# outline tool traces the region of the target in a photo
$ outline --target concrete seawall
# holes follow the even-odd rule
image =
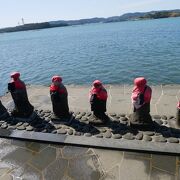
[[[151,86],[153,94],[152,93],[151,110],[151,115],[175,115],[176,111],[176,105],[180,97],[180,85],[161,85],[157,86]],[[107,85],[106,88],[108,92],[107,111],[111,113],[124,113],[129,114],[132,112],[132,108],[131,99],[130,99],[133,86],[127,85]],[[70,110],[75,111],[90,111],[90,107],[88,97],[88,93],[91,86],[71,86],[67,86],[69,96],[68,98],[69,102]],[[49,88],[46,86],[40,86],[34,85],[32,86],[28,86],[27,90],[28,92],[29,98],[32,104],[38,109],[51,110],[51,102],[49,94]],[[8,108],[12,101],[9,93],[1,98],[4,105]]]

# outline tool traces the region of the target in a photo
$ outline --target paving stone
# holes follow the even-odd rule
[[[144,135],[143,138],[144,141],[152,141],[152,137],[147,135]]]
[[[140,132],[135,136],[135,139],[140,140],[144,139],[143,138],[143,134],[144,133]]]
[[[101,169],[99,168],[101,167],[96,156],[85,156],[87,157],[83,157],[77,158],[71,161],[69,161],[69,165],[68,172],[69,176],[76,180],[98,180],[104,175]]]
[[[166,138],[165,138],[162,136],[156,136],[153,138],[155,142],[167,142]]]
[[[153,154],[152,157],[152,166],[159,169],[163,170],[172,174],[175,174],[176,172],[176,158],[175,156],[171,156],[157,155]]]
[[[59,129],[57,131],[58,134],[66,134],[67,132],[67,130],[63,128]]]
[[[23,126],[25,125],[20,125],[22,126],[17,126],[17,129],[20,130],[25,130],[27,128]]]
[[[33,157],[33,153],[30,151],[26,149],[18,148],[14,150],[6,155],[2,158],[2,161],[7,162],[7,163],[12,165],[14,167],[19,167],[21,166]]]
[[[156,133],[150,131],[146,131],[142,133],[145,135],[152,136]]]
[[[43,150],[39,153],[35,154],[33,158],[31,159],[29,163],[36,167],[38,169],[42,171],[43,170],[47,167],[49,166],[49,164],[53,162],[56,158],[56,149],[51,147],[47,147],[47,148]]]
[[[62,150],[63,157],[69,159],[76,158],[80,156],[83,157],[81,156],[85,155],[88,150],[88,148],[79,147],[73,146],[65,146]]]
[[[114,139],[118,139],[122,138],[122,135],[118,134],[114,134],[113,137]]]
[[[48,147],[49,145],[44,143],[34,142],[33,142],[27,146],[28,149],[35,152],[39,152]]]
[[[32,167],[27,164],[25,164],[25,165],[17,169],[14,169],[11,173],[11,174],[14,178],[16,180],[22,180],[20,179],[27,180],[37,180],[42,179],[41,173],[36,170],[36,169]]]
[[[43,171],[44,179],[45,180],[59,180],[63,179],[63,177],[66,172],[66,170],[68,166],[68,160],[60,158],[57,159],[52,163]]]
[[[137,158],[137,156],[131,156],[129,155],[128,157],[124,157],[124,158],[121,164],[120,173],[120,178],[118,179],[127,180],[147,180],[149,176],[150,168],[150,161],[149,159],[145,159],[141,158],[142,159]]]
[[[163,171],[159,169],[157,169],[153,167],[150,175],[150,180],[175,180],[175,176],[165,171]]]
[[[1,179],[2,180],[14,180],[12,176],[8,174],[6,174],[0,177]]]
[[[28,131],[33,131],[34,128],[31,126],[27,126],[26,129]]]
[[[68,135],[73,135],[73,130],[72,129],[68,129],[68,131],[67,129]]]
[[[133,134],[132,133],[128,133],[122,136],[124,139],[130,140],[133,140],[135,138]]]
[[[179,143],[179,142],[178,138],[170,137],[170,139],[169,137],[167,141],[170,143]]]
[[[107,138],[111,138],[112,136],[111,132],[109,131],[108,131],[104,133],[104,137]]]

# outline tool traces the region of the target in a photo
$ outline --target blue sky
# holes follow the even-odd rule
[[[0,0],[0,27],[15,26],[20,22],[22,17],[23,17],[26,23],[36,22],[40,22],[54,20],[64,20],[85,18],[98,17],[106,17],[120,15],[124,13],[131,12],[139,12],[155,10],[174,9],[180,9],[180,0]]]

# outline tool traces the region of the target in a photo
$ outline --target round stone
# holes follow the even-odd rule
[[[27,126],[26,129],[28,131],[33,131],[34,128],[31,126]]]
[[[108,131],[104,133],[104,137],[107,138],[111,138],[112,136],[111,132],[109,131]]]
[[[123,121],[128,121],[128,118],[124,117],[121,117],[120,120]]]
[[[168,119],[171,120],[169,119],[174,119],[174,116],[169,116]]]
[[[154,141],[157,142],[167,142],[166,138],[165,138],[162,136],[156,136],[155,138],[154,136]]]
[[[78,115],[74,118],[79,119],[83,118],[82,117],[82,115]]]
[[[179,142],[178,138],[170,137],[170,139],[169,137],[167,141],[170,143],[179,143]]]
[[[144,135],[143,138],[144,141],[152,141],[152,138],[150,136],[146,135]]]
[[[103,138],[103,135],[102,134],[98,134],[94,137],[101,138]]]
[[[104,133],[108,130],[104,128],[98,130],[102,133]]]
[[[113,117],[112,121],[115,123],[119,123],[120,121],[120,120],[114,117]]]
[[[67,132],[67,130],[63,128],[59,129],[57,131],[58,134],[66,134]]]
[[[116,115],[116,113],[109,113],[110,116],[115,117]]]
[[[123,138],[129,140],[133,140],[134,138],[133,134],[132,133],[128,133],[124,135],[123,134]]]
[[[25,125],[20,125],[22,126],[18,126],[17,129],[20,130],[25,130],[27,128],[23,126]]]
[[[81,116],[85,116],[86,114],[86,112],[82,112],[81,115]]]
[[[123,113],[121,114],[119,114],[119,116],[124,117],[127,115]]]
[[[164,124],[163,123],[163,121],[159,119],[155,119],[155,122],[160,125]]]
[[[161,119],[161,116],[159,115],[153,115],[152,117],[155,119]]]
[[[1,127],[2,129],[6,129],[8,126],[6,122],[2,124]]]
[[[156,133],[150,131],[146,131],[142,133],[145,135],[152,136]]]
[[[123,136],[119,134],[118,134],[114,134],[113,137],[115,139],[119,139]]]
[[[160,117],[164,120],[167,120],[167,116],[164,115]]]
[[[76,136],[80,136],[84,134],[81,132],[77,132],[77,130],[74,134]]]
[[[90,133],[85,133],[84,135],[87,137],[91,137],[93,135]]]
[[[80,119],[83,121],[87,121],[88,120],[87,117],[84,116]]]
[[[135,139],[140,140],[144,139],[143,138],[143,134],[144,133],[140,132],[135,136]]]
[[[87,117],[91,116],[91,112],[87,112],[86,115]]]
[[[23,124],[24,126],[25,127],[29,126],[29,123],[25,123]]]
[[[56,134],[57,132],[57,130],[54,130],[50,133]]]
[[[6,128],[10,130],[15,130],[16,128],[16,126],[11,125]]]
[[[16,125],[16,127],[20,126],[24,123],[22,122],[18,122]]]
[[[73,130],[72,129],[68,129],[68,131],[67,129],[68,135],[73,135]]]
[[[1,125],[6,122],[2,120],[0,121],[0,125]]]

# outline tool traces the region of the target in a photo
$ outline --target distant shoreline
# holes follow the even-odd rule
[[[0,31],[0,33],[6,33],[23,31],[36,30],[52,28],[59,27],[63,27],[77,25],[81,25],[95,23],[110,23],[115,22],[134,21],[143,20],[158,19],[176,17],[180,17],[180,9],[176,9],[178,10],[170,10],[158,11],[144,12],[128,13],[124,14],[121,16],[116,16],[105,18],[95,18],[85,19],[64,21],[64,20],[57,21],[53,21],[38,23],[33,23],[21,25],[14,27],[1,28]]]

